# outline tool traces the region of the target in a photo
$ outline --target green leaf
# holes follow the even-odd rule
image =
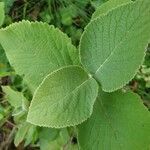
[[[68,142],[69,138],[69,136],[66,128],[60,130],[60,131],[55,129],[47,128],[48,129],[44,128],[43,128],[40,133],[39,135],[40,149],[43,150],[58,150],[62,149],[64,145]]]
[[[28,84],[32,92],[34,92],[36,88],[37,88],[44,78],[47,75],[53,71],[62,67],[75,64],[79,64],[78,55],[78,53],[75,47],[71,44],[71,40],[64,34],[59,30],[45,23],[37,22],[21,21],[23,22],[15,23],[4,29],[1,29],[0,34],[0,41],[5,51],[7,56],[10,63],[14,68],[17,74],[22,75],[24,75],[24,79]]]
[[[4,19],[4,3],[2,2],[0,2],[0,27],[3,23]]]
[[[137,72],[139,68],[143,61],[145,54],[144,50],[147,44],[150,39],[150,7],[148,7],[150,4],[150,0],[141,0],[125,5],[124,5],[113,10],[106,15],[103,15],[92,21],[87,27],[81,39],[80,47],[81,61],[84,66],[101,84],[103,90],[107,92],[111,92],[116,90],[122,87],[132,79]]]
[[[72,4],[71,4],[67,7],[63,7],[60,11],[62,24],[66,25],[67,26],[71,26],[73,22],[73,19],[71,18],[75,18],[78,14],[78,10],[76,9],[76,5]]]
[[[92,0],[91,3],[95,8],[101,7],[100,6],[104,3],[108,1],[109,0]]]
[[[21,92],[14,91],[14,90],[9,87],[5,86],[4,85],[3,90],[6,96],[5,97],[11,105],[12,106],[16,108],[23,106],[22,105],[23,99],[25,98]]]
[[[92,19],[94,19],[98,17],[103,14],[105,14],[112,10],[113,9],[114,9],[120,6],[128,3],[132,1],[130,0],[110,0],[108,1],[102,5],[99,6],[96,10],[92,16]]]
[[[38,131],[36,126],[32,125],[32,127],[31,125],[25,137],[25,142],[24,147],[28,146],[28,145],[33,143],[34,144],[38,138]]]
[[[59,128],[76,125],[84,121],[91,116],[93,108],[94,103],[97,96],[98,90],[98,86],[96,82],[93,78],[89,77],[87,73],[80,67],[76,66],[69,66],[58,70],[48,75],[37,89],[34,94],[33,99],[29,108],[29,111],[27,119],[30,123],[40,126],[51,127]]]
[[[91,118],[79,126],[78,136],[81,149],[86,150],[100,150],[98,149],[105,150],[148,150],[148,149],[150,145],[150,138],[149,134],[150,128],[150,113],[142,103],[141,99],[135,94],[130,92],[124,93],[120,91],[118,91],[113,93],[109,94],[108,93],[100,92],[99,96],[94,106],[93,114],[92,114]]]
[[[4,117],[4,115],[0,113],[0,122]]]
[[[22,114],[27,113],[29,105],[29,101],[24,97],[23,93],[16,91],[15,91],[9,87],[5,86],[1,88],[3,89],[3,91],[5,94],[5,98],[10,104],[14,109],[13,108],[12,116],[20,116]]]
[[[26,122],[23,123],[23,124],[19,126],[18,130],[15,136],[14,143],[16,147],[24,140],[26,136],[28,131],[32,125]]]
[[[59,131],[59,129],[49,128],[41,128],[40,132],[39,133],[39,138],[44,140],[48,140],[49,142],[54,140],[58,137],[60,129]]]
[[[10,10],[11,9],[13,4],[15,0],[0,0],[5,3],[5,12],[8,14]]]
[[[37,134],[38,136],[37,132],[38,134],[37,129],[37,127],[26,122],[23,122],[23,124],[21,124],[18,126],[18,130],[15,136],[14,142],[15,146],[18,146],[21,142],[25,141],[24,146],[25,147],[30,144],[35,142],[36,141],[38,137]]]
[[[8,62],[7,58],[3,49],[1,45],[0,46],[0,77],[6,76],[11,74],[12,69],[11,68]]]

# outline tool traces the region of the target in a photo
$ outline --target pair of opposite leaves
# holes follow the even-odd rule
[[[102,85],[102,89],[107,92],[112,92],[124,86],[127,82],[133,78],[143,60],[145,54],[144,49],[147,45],[150,35],[150,18],[149,20],[150,11],[150,0],[141,0],[134,2],[126,3],[130,0],[123,1],[113,0],[106,3],[102,8],[98,9],[94,15],[92,20],[86,28],[82,36],[80,44],[80,59],[76,48],[71,44],[71,40],[59,30],[44,23],[24,21],[10,25],[10,26],[0,30],[0,42],[5,50],[7,56],[11,64],[19,75],[24,75],[24,79],[28,84],[34,96],[29,109],[28,121],[39,126],[54,127],[60,128],[79,124],[91,116],[93,110],[93,106],[98,94],[98,82]],[[107,11],[113,6],[121,6],[109,12]],[[87,71],[83,70],[80,64],[80,60],[83,65]]]

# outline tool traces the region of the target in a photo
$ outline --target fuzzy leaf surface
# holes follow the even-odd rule
[[[150,145],[150,138],[149,134],[150,128],[150,114],[148,110],[144,106],[141,100],[137,95],[130,92],[124,93],[120,91],[119,91],[112,93],[108,93],[100,92],[99,96],[94,106],[93,114],[92,114],[91,118],[79,126],[79,132],[78,134],[79,142],[81,150],[148,150]]]
[[[145,50],[148,43],[150,39],[150,0],[140,0],[133,3],[130,3],[117,8],[111,11],[107,15],[103,15],[92,21],[86,28],[81,40],[80,45],[80,49],[81,61],[84,66],[101,84],[103,90],[107,92],[111,92],[123,87],[126,84],[132,79],[138,70],[143,61],[145,54]]]
[[[31,123],[40,126],[51,127],[60,128],[69,126],[73,126],[81,123],[91,116],[93,110],[93,106],[97,96],[98,91],[98,87],[97,83],[94,78],[89,77],[87,73],[80,67],[76,66],[69,66],[60,69],[48,75],[37,89],[34,94],[33,99],[30,106],[28,115],[27,120]]]
[[[5,97],[7,100],[11,105],[12,106],[16,108],[21,107],[22,106],[22,102],[24,98],[23,94],[20,92],[15,91],[11,89],[12,88],[5,86],[7,87],[3,87],[3,92],[5,93]]]
[[[98,17],[103,14],[105,14],[112,10],[112,9],[116,9],[115,8],[128,3],[132,1],[130,0],[110,0],[108,1],[102,5],[99,6],[96,10],[92,16],[92,19],[94,19]]]
[[[13,66],[17,74],[25,76],[24,77],[24,79],[28,84],[32,92],[36,91],[35,90],[42,81],[46,75],[47,75],[53,71],[64,66],[72,65],[74,64],[78,64],[78,53],[75,47],[71,44],[71,40],[64,34],[59,30],[45,23],[37,22],[21,21],[23,22],[15,23],[6,28],[0,30],[0,41],[12,66]]]

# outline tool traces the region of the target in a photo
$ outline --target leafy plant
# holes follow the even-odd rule
[[[72,45],[71,40],[63,33],[58,29],[45,23],[24,21],[12,24],[5,28],[0,29],[0,42],[6,53],[8,59],[11,65],[15,70],[16,74],[21,75],[28,86],[33,96],[29,109],[28,104],[29,100],[22,100],[26,104],[9,102],[14,106],[21,107],[21,112],[24,122],[15,138],[15,143],[16,147],[26,136],[27,138],[26,145],[32,142],[30,137],[37,132],[36,126],[49,127],[40,131],[40,143],[45,143],[45,147],[49,147],[47,143],[51,142],[53,148],[59,149],[65,143],[70,143],[69,136],[74,137],[74,132],[69,130],[73,126],[77,126],[78,140],[80,149],[87,150],[96,149],[129,150],[147,150],[150,145],[150,138],[149,134],[150,126],[150,115],[148,111],[144,106],[137,95],[123,88],[135,75],[143,62],[145,54],[144,50],[150,39],[150,0],[125,1],[111,0],[98,8],[94,14],[91,21],[87,26],[80,40],[79,49]],[[4,89],[7,93],[17,95],[9,89]],[[69,145],[67,149],[77,149],[77,147],[73,147]],[[26,133],[29,131],[33,131],[31,136]],[[51,132],[53,135],[46,135],[46,132]],[[65,141],[62,140],[61,136],[65,137]],[[40,149],[46,149],[42,145]],[[24,110],[29,112],[24,114]],[[69,132],[65,133],[68,128]],[[23,97],[22,93],[19,97]],[[59,129],[52,129],[50,128],[59,128]]]
[[[4,3],[2,2],[0,2],[0,27],[2,25],[4,18]]]

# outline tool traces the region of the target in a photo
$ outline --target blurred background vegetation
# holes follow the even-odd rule
[[[10,65],[1,46],[0,47],[0,150],[38,150],[39,148],[42,150],[57,150],[61,149],[68,150],[74,150],[78,149],[77,147],[76,128],[68,128],[59,130],[47,128],[42,128],[34,126],[26,122],[27,110],[32,96],[30,92],[20,76],[16,75],[13,69]],[[22,19],[33,21],[40,21],[52,24],[57,27],[65,33],[72,39],[72,43],[78,48],[79,41],[85,26],[87,25],[95,9],[107,1],[108,0],[0,0],[5,2],[5,20],[3,26],[4,27],[14,22],[24,20]],[[150,45],[146,52],[146,57],[144,63],[135,77],[124,89],[130,89],[140,95],[142,99],[144,104],[150,109]]]

